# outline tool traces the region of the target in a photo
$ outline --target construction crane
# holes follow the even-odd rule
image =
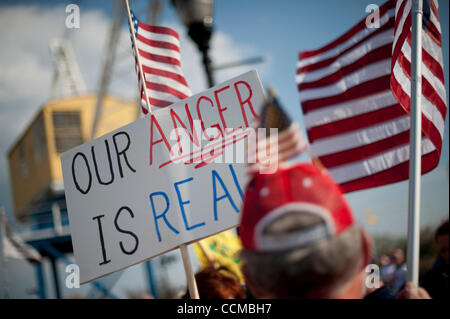
[[[86,85],[77,62],[70,42],[61,38],[55,38],[50,41],[49,46],[50,52],[53,59],[54,67],[53,78],[52,80],[50,98],[51,100],[57,97],[58,88],[61,88],[61,95],[66,96],[79,96],[87,93]]]
[[[99,87],[97,94],[97,98],[94,119],[92,125],[91,138],[94,138],[97,132],[98,121],[101,116],[102,112],[103,99],[107,93],[110,82],[114,64],[116,59],[117,48],[119,41],[119,33],[121,25],[125,16],[125,8],[122,0],[116,0],[114,4],[113,13],[113,17],[111,21],[108,44],[105,50],[105,55]],[[149,4],[147,8],[147,22],[153,25],[157,24],[159,16],[163,8],[163,3],[159,0],[149,0]],[[135,108],[139,113],[139,107]]]

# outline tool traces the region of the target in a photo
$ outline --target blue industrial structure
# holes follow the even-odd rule
[[[59,195],[41,202],[36,207],[35,212],[30,214],[30,228],[31,232],[22,235],[23,239],[40,253],[42,257],[50,261],[56,298],[64,298],[60,281],[60,275],[58,271],[57,262],[59,261],[68,265],[74,263],[65,256],[68,254],[73,254],[72,242],[69,227],[69,223],[64,195]],[[38,296],[43,299],[48,297],[44,271],[42,263],[34,263],[35,270],[38,287]],[[148,278],[148,291],[152,296],[157,297],[157,288],[155,284],[152,268],[151,261],[145,261],[145,267]],[[104,297],[109,298],[117,298],[109,289],[98,280],[89,283]]]

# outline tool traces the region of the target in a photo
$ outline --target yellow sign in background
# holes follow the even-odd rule
[[[240,268],[240,250],[243,248],[240,240],[233,230],[228,230],[218,234],[204,239],[199,242],[194,243],[194,247],[203,268],[213,265],[216,267],[224,266],[233,271],[239,278],[242,283],[243,281],[243,277]]]

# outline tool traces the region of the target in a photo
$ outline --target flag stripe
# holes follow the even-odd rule
[[[430,1],[431,10],[432,10],[434,15],[436,16],[438,22],[439,20],[438,4],[433,0]]]
[[[147,81],[146,83],[146,87],[150,90],[152,90],[162,92],[169,93],[179,99],[184,99],[188,97],[187,95],[171,87],[160,83],[156,83]]]
[[[384,60],[388,62],[388,66],[390,66],[391,45],[390,43],[365,54],[359,59],[355,61],[351,64],[343,66],[335,72],[327,76],[325,76],[315,81],[310,82],[305,79],[298,85],[298,90],[306,90],[311,88],[315,88],[333,84],[339,81],[344,80],[344,76],[349,75],[359,70],[363,67],[367,65],[368,61],[372,63],[378,62]],[[389,60],[385,59],[389,58]]]
[[[169,78],[163,77],[159,75],[155,75],[150,73],[145,73],[145,71],[144,71],[147,82],[153,83],[157,83],[168,86],[169,87],[177,87],[177,90],[185,96],[189,96],[190,95],[190,91],[187,87],[178,85],[180,83]]]
[[[350,118],[334,122],[330,124],[326,124],[313,127],[308,130],[308,135],[310,142],[314,142],[315,140],[340,134],[352,131],[384,121],[385,121],[405,115],[405,111],[398,102],[397,104],[388,106],[371,112],[367,112]]]
[[[140,22],[139,24],[139,28],[141,28],[146,31],[153,34],[157,34],[174,37],[175,38],[178,40],[179,40],[179,36],[177,32],[170,28],[166,27],[158,26],[154,26],[148,25],[144,23]]]
[[[428,100],[431,101],[436,109],[440,112],[444,119],[446,112],[446,107],[445,103],[439,94],[445,95],[445,87],[443,87],[441,91],[435,90],[433,86],[429,83],[426,77],[426,68],[423,68],[422,85],[422,91],[423,95],[426,99],[426,104]],[[401,54],[399,57],[399,63],[405,76],[410,79],[411,78],[410,74],[410,70],[411,66],[409,61]],[[410,93],[410,88],[408,88],[408,96]],[[439,88],[439,85],[434,86]]]
[[[178,45],[169,42],[157,40],[153,40],[150,38],[145,38],[142,34],[138,34],[137,38],[137,42],[138,41],[148,46],[156,48],[166,49],[175,51],[179,52],[180,51]]]
[[[145,66],[151,68],[159,69],[165,71],[174,73],[179,75],[183,77],[182,72],[180,67],[175,65],[169,64],[162,62],[155,61],[144,58],[146,57],[141,57],[141,62],[143,67]]]
[[[311,100],[303,101],[302,106],[306,115],[309,111],[336,104],[351,101],[355,99],[365,97],[385,90],[387,81],[389,81],[390,75],[389,74],[364,82],[355,86],[340,94],[323,98]]]
[[[440,113],[436,109],[436,112],[430,114],[433,106],[428,103],[426,99],[422,99],[422,127],[423,131],[427,133],[428,136],[438,148],[439,150],[442,144],[442,140],[444,125],[442,118],[439,120]],[[407,114],[410,112],[409,97],[403,90],[400,85],[397,81],[395,77],[391,77],[391,84],[393,87],[397,94],[397,98],[402,105],[406,110]],[[436,116],[436,121],[440,122],[440,130],[433,122],[432,114],[437,115],[438,112],[439,116]]]
[[[155,75],[161,77],[167,78],[178,82],[178,83],[183,85],[187,87],[188,85],[184,77],[181,75],[177,73],[156,68],[153,68],[146,65],[143,65],[143,71],[146,75],[147,78],[147,74],[151,75]]]
[[[394,18],[391,18],[387,24],[381,27],[374,32],[370,34],[359,43],[359,42],[344,50],[340,53],[332,58],[326,59],[316,63],[306,65],[297,69],[297,74],[307,73],[309,75],[313,75],[315,70],[328,71],[327,66],[332,66],[332,70],[333,68],[337,69],[339,65],[345,65],[350,63],[363,55],[366,51],[370,51],[370,49],[374,49],[387,43],[392,44],[393,32],[393,26]],[[352,55],[355,56],[351,61]],[[345,64],[346,60],[350,61]]]
[[[396,22],[395,26],[395,30],[401,30],[401,32],[394,32],[393,53],[392,57],[396,57],[401,48],[402,39],[404,39],[407,35],[409,31],[409,27],[407,28],[403,28],[405,24],[406,25],[411,25],[411,3],[410,1],[406,1],[404,8],[401,12],[401,14],[400,18],[396,16],[396,21],[399,21],[399,23]]]
[[[142,35],[142,37],[151,40],[165,42],[170,43],[178,47],[180,46],[178,38],[168,35],[149,32],[142,28],[143,23],[139,23],[138,35]]]
[[[444,77],[443,68],[442,53],[437,45],[436,45],[427,35],[423,37],[423,41],[427,43],[423,48],[422,52],[423,58],[423,62],[430,72],[440,80],[444,85]],[[410,35],[407,40],[410,47],[411,45],[411,38]]]
[[[403,69],[396,63],[393,71],[394,77],[390,80],[398,85],[395,86],[396,91],[399,93],[400,97],[397,97],[404,108],[406,104],[408,113],[410,106],[409,101],[410,89],[410,79],[403,73]],[[425,97],[422,100],[422,111],[426,118],[430,121],[434,123],[440,134],[441,138],[443,137],[444,125],[444,118],[439,110]]]
[[[164,63],[179,66],[181,65],[179,60],[178,59],[173,57],[160,55],[147,52],[140,49],[139,48],[139,52],[140,56],[144,57],[145,59],[162,63]]]
[[[364,177],[340,184],[340,188],[341,188],[343,192],[349,192],[361,190],[374,187],[381,186],[401,181],[409,178],[409,161],[402,163],[383,171]],[[437,166],[439,161],[439,154],[436,150],[432,152],[422,156],[422,175],[428,172]]]
[[[443,75],[441,79],[437,78],[433,72],[428,68],[427,63],[422,62],[422,81],[426,80],[427,91],[430,92],[431,90],[436,92],[441,100],[441,105],[442,103],[445,110],[446,90],[445,92],[444,80]],[[410,79],[411,61],[411,47],[406,41],[403,47],[399,56],[399,59],[403,59],[400,62],[405,72]],[[433,59],[427,62],[437,67],[438,69],[439,64]],[[430,82],[434,82],[431,87]]]
[[[338,83],[325,86],[317,86],[317,88],[301,90],[301,84],[299,84],[300,96],[300,100],[303,101],[318,99],[323,99],[343,93],[356,86],[362,82],[366,82],[380,77],[384,75],[390,75],[390,59],[384,59],[384,60],[373,63],[363,68],[344,77]]]
[[[440,46],[442,45],[441,33],[440,26],[439,24],[436,24],[436,20],[435,16],[431,13],[430,20],[426,21],[426,26],[424,30],[424,32],[430,36],[433,40],[434,41]],[[424,20],[426,19],[424,16]]]
[[[321,139],[311,143],[316,155],[320,156],[329,154],[347,149],[356,148],[365,145],[373,143],[380,140],[397,134],[409,130],[410,125],[409,120],[409,116],[405,115],[401,117],[374,125],[355,131]]]
[[[166,107],[174,103],[170,101],[157,100],[159,99],[153,98],[149,98],[149,102],[150,102],[152,106],[161,107]]]
[[[138,46],[139,50],[146,52],[152,52],[152,54],[157,54],[155,55],[163,56],[175,59],[179,61],[180,61],[180,55],[179,51],[169,49],[161,48],[150,46],[142,42],[138,42]]]
[[[329,171],[337,183],[341,184],[346,182],[371,175],[396,166],[397,165],[409,161],[409,144],[404,144],[404,145],[377,155],[360,161],[332,168]],[[435,148],[429,139],[422,139],[422,154],[428,154],[435,150]]]
[[[311,111],[304,115],[304,119],[307,130],[311,129],[313,127],[331,123],[351,118],[368,112],[372,112],[392,105],[398,103],[390,90],[387,90],[347,102],[337,104]]]
[[[405,131],[382,140],[355,148],[338,152],[320,157],[322,164],[329,168],[330,168],[353,162],[364,160],[365,158],[373,156],[380,153],[384,150],[389,150],[389,149],[398,147],[398,145],[409,143],[409,137],[410,135],[409,130]]]

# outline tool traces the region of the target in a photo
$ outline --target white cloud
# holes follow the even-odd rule
[[[47,45],[51,39],[62,35],[64,31],[64,23],[65,11],[64,7],[13,6],[11,7],[3,7],[0,13],[0,37],[3,48],[0,52],[0,94],[1,116],[0,128],[2,138],[1,142],[2,150],[6,143],[11,142],[11,137],[17,136],[34,114],[50,96],[50,90],[53,71],[52,59]],[[94,30],[98,30],[99,34],[105,34],[108,24],[107,18],[97,12],[88,12],[82,16],[86,27],[72,33],[75,50],[82,72],[86,71],[85,77],[90,85],[92,77],[97,75],[98,60],[103,44],[103,36],[97,37]]]
[[[98,88],[110,26],[110,18],[100,11],[81,11],[81,29],[66,30],[64,26],[66,15],[64,6],[56,6],[52,7],[35,5],[31,6],[19,5],[15,6],[2,6],[0,13],[0,42],[2,46],[0,53],[0,154],[0,205],[5,205],[8,210],[12,209],[9,187],[6,159],[6,151],[23,130],[34,115],[49,98],[54,65],[47,45],[51,39],[67,33],[72,45],[83,76],[90,92],[95,92]],[[117,47],[116,62],[113,69],[110,87],[110,92],[119,96],[129,98],[137,98],[137,80],[134,69],[129,33],[124,20]],[[173,28],[179,33],[180,37],[183,70],[193,93],[198,93],[206,88],[206,81],[200,55],[194,43],[189,39],[185,27],[178,22],[170,22],[165,25]],[[250,45],[237,43],[231,36],[216,29],[211,42],[211,58],[216,65],[237,61],[257,55],[257,50]],[[254,66],[244,66],[216,72],[216,84],[256,67]],[[258,65],[257,68],[261,75],[268,72],[269,68],[266,62],[265,66]]]
[[[176,24],[169,25],[178,32],[180,36],[182,61],[182,66],[184,73],[193,93],[197,93],[205,90],[207,85],[202,62],[202,58],[196,46],[187,34],[186,28]],[[219,30],[215,30],[212,37],[211,42],[210,56],[213,64],[217,66],[233,62],[237,62],[246,59],[260,55],[256,48],[248,44],[237,43],[230,35]],[[231,78],[255,68],[258,70],[261,77],[267,75],[270,69],[270,63],[266,63],[262,65],[247,65],[216,71],[214,75],[215,83],[218,84]]]

